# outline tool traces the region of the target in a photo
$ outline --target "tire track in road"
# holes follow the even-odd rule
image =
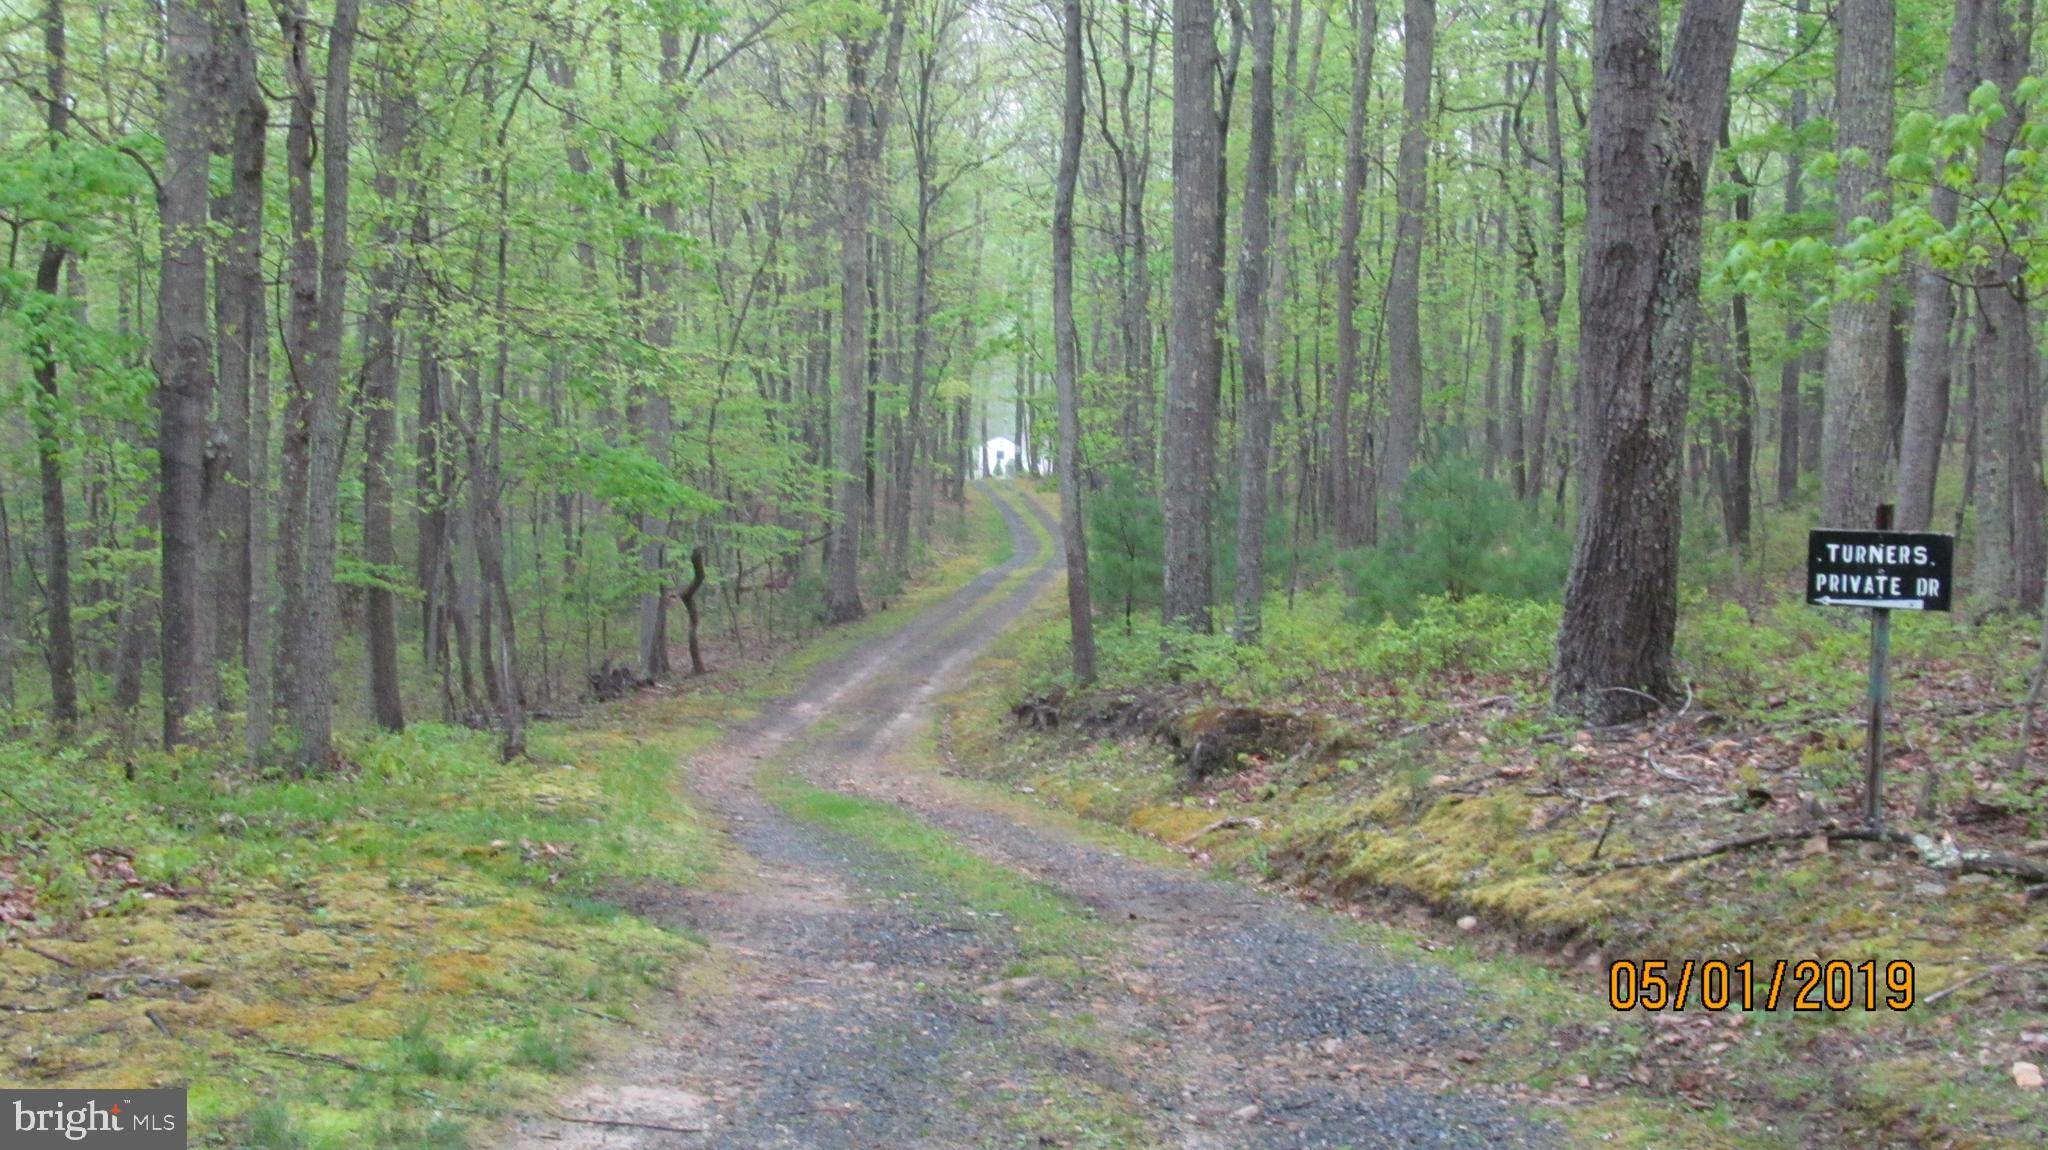
[[[691,791],[726,823],[738,853],[727,890],[646,893],[635,910],[704,933],[737,964],[733,985],[606,1066],[550,1120],[524,1124],[506,1145],[649,1150],[658,1147],[942,1148],[1055,1144],[1189,1148],[1539,1145],[1557,1142],[1557,1133],[1488,1096],[1412,1082],[1415,1062],[1476,1044],[1508,1020],[1474,1021],[1484,1007],[1439,969],[1401,960],[1346,939],[1326,916],[1179,868],[1141,862],[934,777],[909,751],[935,696],[1036,603],[1061,570],[1024,515],[1056,537],[1056,524],[1036,501],[983,486],[1011,531],[1013,555],[891,635],[820,667],[780,710],[736,733],[720,751],[686,764]],[[1067,977],[1009,979],[1022,957],[1015,936],[963,904],[911,859],[784,813],[762,791],[768,771],[883,801],[949,834],[957,845],[1082,907],[1114,942]]]

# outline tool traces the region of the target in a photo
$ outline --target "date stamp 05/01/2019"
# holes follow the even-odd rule
[[[1783,1007],[1797,1012],[1904,1011],[1915,1005],[1915,973],[1911,961],[1789,959],[1728,961],[1720,959],[1622,959],[1610,964],[1608,975],[1609,1005],[1616,1010],[1681,1011],[1694,1008],[1709,1011],[1776,1011]]]

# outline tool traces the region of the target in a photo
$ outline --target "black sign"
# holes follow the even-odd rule
[[[1948,534],[1858,530],[1822,530],[1810,532],[1805,597],[1808,604],[1847,607],[1946,612],[1951,609],[1954,537]]]

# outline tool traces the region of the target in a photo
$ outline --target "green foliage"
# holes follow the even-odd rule
[[[1133,469],[1118,466],[1107,469],[1106,483],[1095,491],[1085,506],[1092,591],[1099,608],[1119,614],[1128,633],[1140,608],[1158,606],[1163,575],[1163,517],[1157,493]]]
[[[1346,555],[1341,562],[1345,582],[1360,618],[1412,618],[1425,598],[1440,595],[1455,601],[1475,596],[1549,600],[1561,594],[1570,548],[1563,533],[1532,514],[1504,485],[1484,479],[1474,460],[1454,455],[1415,472],[1403,497],[1401,532],[1377,547]]]

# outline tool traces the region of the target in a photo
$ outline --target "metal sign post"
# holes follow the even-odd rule
[[[1872,620],[1866,736],[1865,822],[1872,830],[1882,830],[1882,783],[1891,617],[1892,610],[1950,611],[1954,539],[1953,535],[1892,531],[1893,505],[1886,503],[1877,508],[1874,531],[1816,529],[1810,533],[1805,599],[1809,604],[1870,609]]]
[[[1882,830],[1882,785],[1886,708],[1888,700],[1888,672],[1891,607],[1881,606],[1871,609],[1872,622],[1866,736],[1866,777],[1864,811],[1866,825],[1874,831]],[[1876,530],[1889,531],[1892,525],[1894,506],[1886,502],[1877,508],[1874,525]]]

